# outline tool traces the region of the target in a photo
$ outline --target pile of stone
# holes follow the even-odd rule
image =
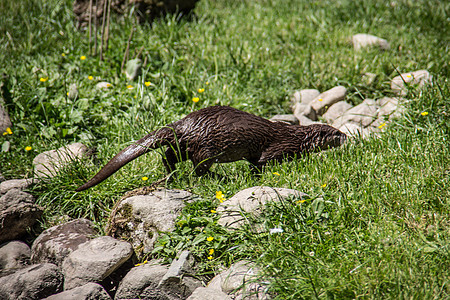
[[[276,116],[271,120],[278,121],[286,121],[294,124],[309,125],[315,123],[326,123],[338,129],[352,137],[367,137],[374,133],[379,133],[391,122],[393,118],[401,116],[404,110],[402,103],[407,100],[403,98],[406,94],[409,87],[421,87],[426,83],[431,81],[431,75],[425,70],[414,71],[416,72],[404,73],[394,78],[391,82],[391,88],[396,96],[392,97],[385,97],[378,99],[365,99],[358,105],[354,106],[345,101],[347,89],[341,85],[321,93],[315,89],[309,89],[299,90],[294,93],[291,98],[293,115],[286,115]]]
[[[111,232],[129,236],[132,243],[107,236],[100,236],[92,222],[85,219],[75,219],[52,227],[44,231],[32,242],[31,247],[20,239],[27,235],[25,231],[12,230],[15,234],[7,234],[9,224],[2,223],[2,244],[0,248],[0,299],[7,299],[138,299],[206,299],[211,297],[217,299],[269,299],[264,285],[258,282],[258,270],[252,263],[245,261],[237,262],[216,276],[208,283],[196,277],[194,273],[195,262],[191,254],[187,251],[182,252],[170,265],[165,265],[156,259],[139,265],[132,245],[148,253],[152,250],[155,240],[149,232],[172,231],[175,225],[175,221],[185,203],[194,200],[194,196],[185,191],[160,189],[145,195],[136,195],[122,200],[111,220]],[[228,200],[220,209],[224,213],[220,221],[226,226],[236,227],[243,222],[242,212],[256,214],[267,201],[275,201],[292,196],[299,197],[306,196],[298,191],[266,187],[255,187],[240,192]],[[32,196],[16,187],[8,190],[0,199],[0,204],[23,202],[24,211],[38,211],[21,226],[25,229],[38,219],[42,213],[42,208],[34,206]],[[5,183],[2,191],[7,190]]]

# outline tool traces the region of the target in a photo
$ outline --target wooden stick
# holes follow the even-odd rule
[[[98,55],[97,54],[98,44],[98,31],[97,16],[98,4],[98,0],[95,0],[95,14],[94,18],[95,36],[95,41],[94,56]]]
[[[92,26],[92,10],[93,0],[90,0],[89,7],[89,54],[92,55],[92,49],[91,45],[92,37],[92,30],[91,32]]]
[[[111,0],[107,0],[108,2],[107,18],[106,31],[105,51],[105,53],[108,49],[109,36],[110,22],[110,18],[111,4]]]
[[[100,61],[103,61],[103,56],[104,42],[104,38],[106,22],[106,18],[107,2],[108,4],[107,0],[104,0],[104,4],[102,14],[103,14],[102,23],[101,39],[100,56]]]

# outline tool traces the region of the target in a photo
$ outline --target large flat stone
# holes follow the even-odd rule
[[[75,159],[80,158],[88,151],[87,147],[81,143],[74,143],[69,145],[61,147],[57,149],[44,152],[36,156],[33,160],[33,162],[35,173],[38,177],[52,177],[56,175],[64,166],[70,162]]]
[[[236,228],[241,226],[245,221],[241,213],[251,213],[258,215],[261,207],[269,201],[280,201],[280,199],[284,199],[292,196],[300,198],[307,196],[308,195],[297,190],[282,188],[278,188],[263,186],[257,186],[242,190],[229,199],[225,201],[218,207],[217,212],[221,217],[218,221],[218,224],[231,228]]]
[[[28,300],[41,299],[61,291],[63,284],[63,276],[56,265],[46,263],[44,264],[32,265],[7,276],[0,278],[0,299],[9,300],[25,299]]]
[[[42,215],[44,209],[34,204],[34,197],[30,194],[24,192],[17,189],[12,189],[0,198],[0,243],[20,238],[21,237],[26,234],[28,228],[34,225]]]
[[[120,241],[108,236],[103,236],[89,241],[81,245],[74,251],[69,254],[62,263],[62,270],[65,276],[64,289],[67,290],[83,285],[89,282],[100,282],[112,273],[128,260],[133,254],[132,246],[128,242]]]
[[[41,263],[46,262],[53,263],[60,266],[65,258],[82,244],[90,240],[96,233],[94,225],[91,221],[84,219],[77,219],[50,228],[41,233],[34,241],[32,247],[32,263]]]

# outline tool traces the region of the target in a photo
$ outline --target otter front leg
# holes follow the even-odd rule
[[[203,175],[211,173],[210,169],[213,163],[212,160],[206,160],[208,161],[203,161],[199,163],[197,163],[194,161],[193,161],[195,168],[196,169],[194,169],[197,176],[203,176]]]
[[[202,176],[208,173],[210,173],[209,169],[210,169],[214,162],[215,161],[206,154],[201,155],[203,154],[196,152],[198,153],[193,153],[189,156],[194,165],[194,170],[197,176]]]

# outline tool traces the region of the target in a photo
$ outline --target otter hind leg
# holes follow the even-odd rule
[[[165,153],[162,159],[163,163],[168,174],[170,174],[176,170],[176,164],[183,161],[187,160],[187,157],[183,156],[182,154],[177,152],[174,148],[170,147],[165,151]]]

